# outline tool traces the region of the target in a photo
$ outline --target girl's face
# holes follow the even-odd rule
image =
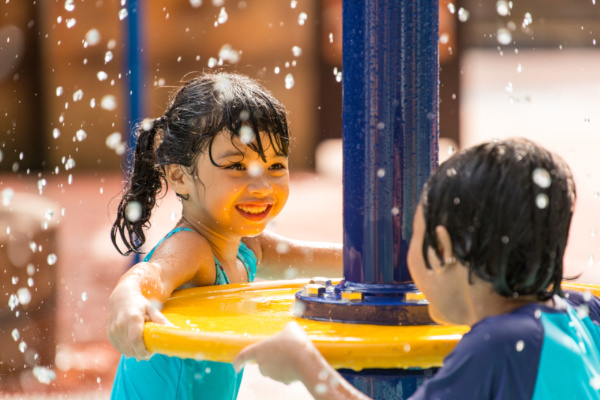
[[[463,283],[467,281],[466,273],[467,269],[460,263],[442,265],[432,248],[428,248],[428,259],[432,268],[427,269],[422,250],[425,228],[425,221],[421,204],[419,204],[415,213],[413,223],[413,231],[407,257],[408,267],[414,282],[429,302],[429,313],[433,320],[439,323],[446,324],[450,323],[459,324],[464,324],[466,306],[462,299],[464,292]]]
[[[212,146],[212,155],[217,167],[212,163],[207,152],[200,155],[197,162],[196,177],[188,176],[194,182],[189,189],[189,199],[184,202],[184,212],[210,229],[226,236],[253,236],[261,233],[270,221],[278,215],[287,201],[289,189],[288,157],[277,155],[271,145],[267,134],[261,133],[263,146],[270,146],[265,151],[266,161],[263,161],[257,153],[244,144],[236,137],[231,141],[230,134],[221,132],[216,136]]]

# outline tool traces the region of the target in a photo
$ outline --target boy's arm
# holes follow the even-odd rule
[[[336,371],[329,365],[309,339],[307,335],[297,323],[291,321],[282,332],[275,336],[247,347],[240,352],[234,361],[234,367],[239,370],[246,362],[254,361],[258,364],[262,374],[275,380],[288,384],[297,380],[303,383],[314,398],[318,400],[323,399],[365,400],[369,398],[352,386]]]
[[[115,348],[126,356],[141,359],[148,359],[151,355],[147,350],[143,341],[143,329],[145,321],[150,321],[165,324],[170,324],[159,310],[164,302],[176,288],[192,279],[203,280],[199,273],[203,270],[202,265],[207,265],[206,255],[211,253],[205,240],[196,234],[181,232],[177,240],[170,240],[163,243],[154,254],[151,262],[138,263],[127,271],[120,279],[111,293],[109,300],[109,315],[106,326],[108,338]]]
[[[318,276],[333,277],[342,277],[342,244],[305,241],[289,239],[268,231],[257,236],[242,239],[257,255],[259,262],[258,277],[266,279],[281,279],[293,277],[314,277]],[[294,274],[285,273],[291,268],[296,269]]]

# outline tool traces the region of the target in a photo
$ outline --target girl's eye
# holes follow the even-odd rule
[[[274,170],[285,170],[286,168],[287,167],[283,164],[281,163],[277,163],[270,166],[269,169]]]
[[[239,171],[243,170],[246,168],[240,163],[234,163],[224,168],[227,169]]]

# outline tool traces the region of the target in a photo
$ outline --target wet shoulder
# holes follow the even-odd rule
[[[582,306],[587,307],[589,312],[589,316],[592,321],[600,325],[600,299],[589,292],[585,292],[567,291],[565,294],[565,299],[570,306],[576,309]]]

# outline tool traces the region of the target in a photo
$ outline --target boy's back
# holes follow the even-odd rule
[[[567,292],[567,299],[555,298],[558,305],[554,308],[534,303],[523,306],[510,313],[484,319],[473,326],[470,332],[466,334],[451,354],[445,359],[444,366],[434,377],[427,381],[411,399],[508,399],[512,400],[571,399],[600,399],[600,325],[600,299],[577,292]]]

